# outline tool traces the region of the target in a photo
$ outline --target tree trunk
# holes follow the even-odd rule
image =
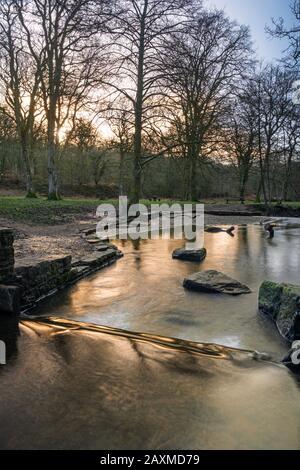
[[[261,186],[261,190],[263,194],[265,207],[267,210],[268,213],[269,211],[269,202],[267,196],[266,188],[265,175],[265,171],[266,161],[267,155],[265,154],[263,159],[262,140],[262,135],[261,114],[261,82],[259,79],[259,99],[258,120],[259,118],[258,125],[258,140],[259,154],[260,176],[261,177],[260,182]]]
[[[240,200],[243,201],[244,201],[245,197],[246,182],[244,178],[243,178],[240,188]]]
[[[119,177],[119,196],[123,196],[124,194],[124,179],[125,161],[125,154],[123,150],[121,148],[120,151],[120,158]]]
[[[132,203],[138,203],[140,199],[141,191],[141,170],[142,172],[141,163],[141,127],[137,128],[137,124],[136,127],[134,143],[134,187],[133,192]]]
[[[260,154],[260,180],[261,192],[263,193],[264,203],[267,210],[268,212],[269,208],[269,202],[266,189],[265,174],[265,165],[263,159],[262,154]]]
[[[246,187],[248,182],[249,176],[249,169],[247,165],[246,167],[242,168],[242,172],[240,180],[240,198],[241,202],[244,201],[245,197]]]
[[[24,163],[26,175],[26,197],[29,198],[36,198],[36,195],[33,180],[33,174],[30,156],[29,155],[29,151],[26,142],[21,142],[21,156],[22,160]]]
[[[197,139],[197,134],[195,130],[195,122],[192,122],[191,129],[188,133],[188,141],[189,141],[187,150],[187,154],[189,165],[189,171],[188,175],[189,179],[189,188],[188,200],[195,202],[198,200],[197,183],[197,177],[196,173],[198,156],[199,156],[199,149],[196,143]]]
[[[189,199],[194,202],[198,200],[197,187],[196,168],[196,160],[194,155],[191,156],[190,165],[190,172],[189,183],[190,181],[189,188]]]
[[[137,80],[137,88],[135,104],[135,124],[134,147],[134,185],[132,203],[138,203],[141,196],[141,180],[142,164],[141,160],[142,156],[142,129],[143,107],[144,76],[144,65],[145,43],[145,18],[147,11],[147,6],[148,2],[145,2],[144,12],[141,21],[141,26],[139,44],[138,69]]]
[[[51,103],[50,108],[48,119],[48,129],[47,148],[48,170],[48,200],[59,200],[58,181],[56,167],[55,162],[56,164],[56,150],[55,127],[55,111],[56,107],[55,104]]]
[[[59,198],[58,185],[57,175],[55,165],[55,158],[56,152],[55,143],[50,141],[49,143],[48,141],[48,151],[47,149],[48,157],[48,199],[51,200],[58,200]]]
[[[283,192],[283,200],[286,201],[288,200],[289,192],[289,186],[291,174],[291,167],[292,161],[293,151],[292,148],[289,152],[286,170]]]
[[[132,203],[138,203],[140,198],[141,192],[141,173],[142,169],[141,164],[142,139],[142,117],[141,106],[137,104],[136,109],[135,129],[134,144],[134,187],[133,192]]]
[[[261,179],[260,177],[259,183],[256,194],[256,201],[257,203],[261,203],[261,194],[262,188]]]
[[[5,165],[6,161],[5,152],[2,156],[1,154],[0,163],[0,182],[4,179]]]

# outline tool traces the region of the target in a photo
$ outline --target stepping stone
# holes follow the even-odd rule
[[[103,264],[109,260],[113,258],[117,258],[118,254],[115,250],[110,249],[102,253],[96,253],[89,255],[86,256],[82,259],[77,262],[73,263],[73,267],[84,266],[88,266],[92,268],[101,266]]]
[[[101,240],[97,238],[92,238],[94,239],[87,239],[87,242],[92,245],[101,243]]]
[[[98,245],[96,248],[96,250],[100,252],[104,252],[108,250],[109,248],[109,246],[104,244],[100,244],[102,245]]]
[[[220,272],[213,270],[209,270],[197,273],[196,273],[184,279],[183,286],[188,289],[202,292],[211,293],[222,293],[231,295],[235,295],[248,294],[252,292],[247,286],[242,284],[238,281]]]
[[[180,248],[182,249],[178,249],[173,252],[172,257],[174,259],[182,260],[186,261],[199,262],[203,261],[206,257],[207,253],[206,249],[204,248],[197,250],[187,250],[184,248]]]
[[[92,235],[96,233],[96,227],[92,227],[94,228],[90,228],[82,230],[82,234],[86,237],[90,235]]]

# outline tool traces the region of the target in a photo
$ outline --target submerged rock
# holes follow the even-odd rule
[[[290,341],[292,341],[300,338],[300,286],[296,285],[282,283],[282,284],[269,281],[264,281],[260,288],[259,295],[259,307],[260,311],[269,316],[274,320],[281,335]]]
[[[235,228],[236,227],[232,226],[227,229],[224,229],[220,227],[210,226],[206,226],[205,228],[205,232],[210,233],[219,233],[224,232],[232,235],[235,229]]]
[[[204,248],[197,250],[188,250],[184,248],[182,248],[174,251],[172,255],[173,259],[185,260],[186,261],[199,262],[203,261],[206,257],[207,253],[206,249]]]
[[[188,289],[209,293],[222,293],[232,295],[250,294],[251,290],[246,286],[224,274],[220,272],[213,270],[209,270],[197,273],[196,273],[184,279],[183,286]]]

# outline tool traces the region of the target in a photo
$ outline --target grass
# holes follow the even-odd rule
[[[2,196],[0,199],[0,217],[11,220],[29,223],[39,223],[44,224],[61,223],[68,220],[81,213],[83,214],[89,211],[94,211],[100,201],[96,199],[64,199],[57,201],[50,201],[45,198],[40,198],[34,199],[15,196]]]
[[[299,207],[300,209],[300,201],[295,202],[287,201],[289,202],[284,202],[283,205],[286,206],[298,209]]]
[[[103,200],[88,198],[84,199],[76,198],[68,198],[57,201],[51,201],[41,197],[36,199],[32,198],[27,198],[20,196],[0,196],[0,218],[31,224],[57,224],[70,221],[79,216],[85,216],[89,212],[96,213],[96,207],[102,203],[118,205],[118,199],[113,199]],[[159,204],[166,203],[184,203],[184,201],[179,201],[161,200]],[[141,200],[141,202],[148,206],[154,203],[148,200]]]
[[[91,212],[95,213],[98,205],[102,203],[118,205],[118,199],[112,199],[106,200],[92,199],[68,198],[57,201],[51,201],[41,197],[36,199],[26,198],[19,196],[0,196],[0,218],[32,224],[51,224],[67,222],[75,219],[75,217],[84,216]],[[184,204],[188,203],[189,201],[172,200],[162,199],[159,204],[167,203],[171,205],[175,203]],[[281,205],[288,206],[296,209],[300,207],[300,202],[286,202]],[[207,200],[202,202],[208,204],[214,203],[217,204],[225,204],[225,200]],[[147,200],[139,201],[149,207],[154,202]],[[254,201],[245,202],[254,205]]]

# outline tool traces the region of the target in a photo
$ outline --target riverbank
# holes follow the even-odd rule
[[[83,219],[80,213],[75,221],[57,224],[47,225],[39,223],[33,224],[28,224],[5,218],[0,218],[0,226],[13,229],[15,234],[15,244],[14,242],[16,265],[28,261],[36,261],[40,259],[52,259],[57,257],[70,255],[74,258],[79,258],[94,252],[94,246],[86,242],[81,236],[81,232],[85,226],[95,224],[96,221],[92,214],[86,215]],[[246,225],[260,222],[263,218],[259,216],[237,216],[215,215],[205,215],[205,225]]]
[[[30,199],[19,196],[7,195],[3,196],[0,191],[0,218],[9,220],[14,222],[23,223],[30,225],[58,225],[68,223],[70,224],[75,223],[79,220],[88,220],[95,217],[97,207],[101,204],[111,204],[118,207],[118,199],[108,199],[104,200],[87,198],[66,198],[59,201],[49,201],[45,198]],[[204,200],[199,202],[205,205],[205,214],[224,217],[245,217],[262,216],[266,215],[265,207],[261,204],[255,204],[251,201],[247,201],[243,204],[233,203],[227,204],[225,200]],[[300,217],[300,203],[295,202],[291,203],[273,204],[271,208],[271,216],[296,217]],[[140,200],[147,208],[153,204],[166,204],[170,205],[177,204],[183,205],[192,202],[188,201],[165,199],[160,200]],[[225,220],[220,223],[226,223]],[[227,220],[228,224],[232,222]],[[216,223],[213,219],[212,223]]]

